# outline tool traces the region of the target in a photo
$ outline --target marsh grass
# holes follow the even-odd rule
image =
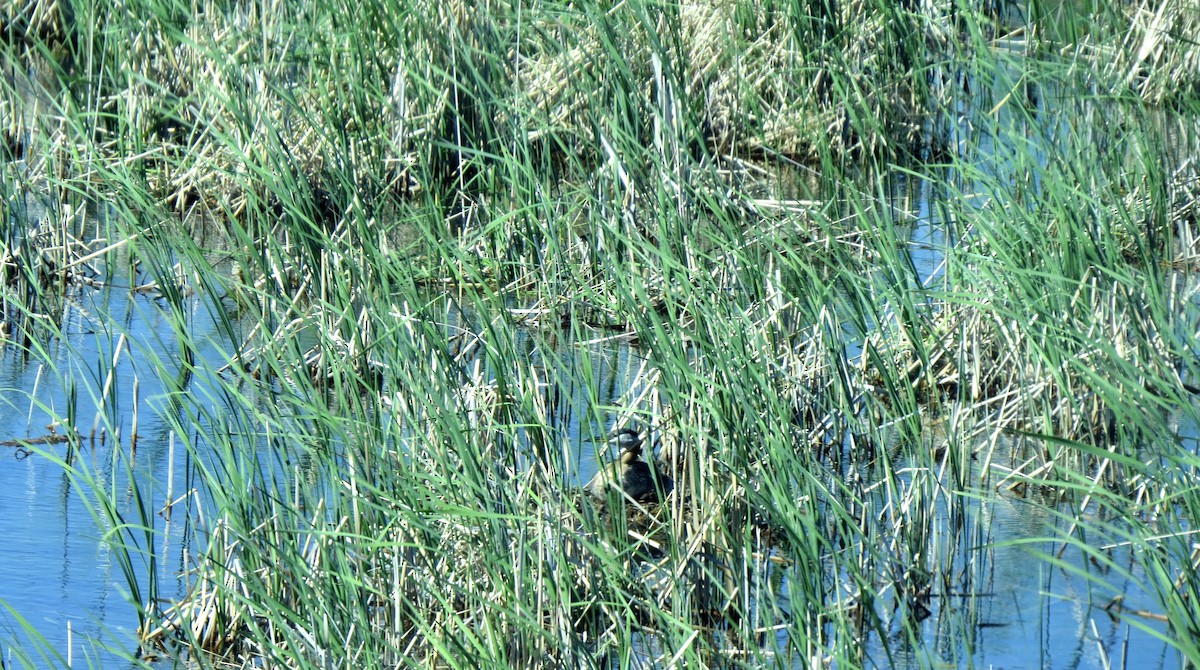
[[[140,614],[144,647],[210,664],[342,667],[882,666],[940,639],[969,663],[990,583],[995,531],[986,520],[993,495],[1021,497],[1063,518],[1051,540],[1084,560],[1043,556],[1047,569],[1109,563],[1112,542],[1134,546],[1125,574],[1154,596],[1169,625],[1154,631],[1195,663],[1194,561],[1185,538],[1198,504],[1186,482],[1195,465],[1176,430],[1193,421],[1195,310],[1187,272],[1194,264],[1194,124],[1189,112],[1144,109],[1112,74],[1135,57],[1155,83],[1165,65],[1136,56],[1138,27],[1111,58],[1088,58],[1092,36],[1118,30],[1127,15],[1112,12],[1072,38],[1079,17],[1028,18],[1023,40],[999,20],[950,3],[918,14],[891,2],[769,6],[629,3],[613,7],[492,3],[479,12],[457,3],[290,4],[268,15],[257,4],[147,2],[2,6],[6,62],[37,63],[29,82],[11,67],[1,93],[24,157],[5,162],[4,302],[9,345],[40,359],[75,291],[97,289],[65,273],[101,252],[100,283],[116,285],[121,267],[170,328],[136,344],[146,373],[164,381],[159,414],[189,456],[197,490],[180,509],[199,545],[184,593],[167,603],[156,575],[156,507],[122,458],[129,489],[118,493],[104,474],[63,463],[85,483]],[[580,495],[572,447],[629,420],[652,428],[677,494],[651,507]],[[913,213],[894,204],[892,174],[932,183],[938,271],[913,264]],[[77,386],[106,413],[95,421],[119,437],[120,401],[104,401],[107,360]],[[620,339],[637,360],[616,394],[605,388],[603,343]],[[40,226],[21,207],[30,192],[54,205]],[[210,314],[215,343],[194,340],[196,310]],[[817,167],[807,183],[784,169],[800,160]],[[1085,576],[1116,595],[1111,571]],[[1189,18],[1165,3],[1164,15],[1185,28]],[[72,222],[100,209],[95,228]]]

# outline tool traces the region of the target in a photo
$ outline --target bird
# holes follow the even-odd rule
[[[618,488],[635,501],[640,502],[658,502],[660,491],[665,495],[673,488],[670,478],[659,474],[648,464],[640,459],[642,451],[643,439],[637,431],[629,428],[623,428],[616,432],[609,441],[621,448],[617,459],[601,468],[586,486],[586,490],[595,497],[604,501],[610,488]]]

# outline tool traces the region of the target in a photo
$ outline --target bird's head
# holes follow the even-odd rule
[[[619,458],[623,463],[635,460],[640,456],[644,441],[640,434],[636,430],[628,428],[622,428],[611,435],[609,442],[619,448],[620,452]]]

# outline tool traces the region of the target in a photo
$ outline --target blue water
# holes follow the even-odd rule
[[[169,438],[167,431],[149,404],[164,391],[141,361],[143,341],[120,354],[108,407],[115,407],[116,424],[102,419],[95,440],[83,435],[78,453],[70,454],[66,444],[37,445],[32,454],[15,447],[0,447],[0,546],[0,602],[14,612],[0,611],[0,641],[8,658],[14,647],[34,648],[34,639],[16,617],[23,616],[65,664],[69,652],[79,668],[88,654],[102,667],[123,667],[118,655],[136,651],[136,609],[130,602],[125,579],[114,556],[99,539],[110,529],[107,518],[99,523],[87,501],[94,499],[91,487],[127,492],[117,498],[127,503],[118,511],[131,523],[141,518],[128,487],[132,470],[151,507],[165,505]],[[158,332],[162,326],[147,297],[134,297],[122,290],[98,292],[86,289],[70,293],[76,302],[64,311],[67,339],[45,342],[46,357],[54,366],[27,361],[11,343],[0,354],[0,440],[51,436],[50,424],[67,413],[70,382],[75,381],[78,424],[89,431],[99,406],[86,389],[103,388],[97,380],[97,360],[112,360],[119,337],[99,330],[101,326],[84,315],[114,312],[128,316],[124,326],[132,333]],[[137,449],[131,446],[134,377],[138,379],[139,417]],[[56,461],[69,458],[93,480],[74,481]],[[180,565],[161,565],[157,574],[164,584],[179,584]],[[181,452],[175,465],[177,490],[183,488],[185,460]],[[103,639],[114,651],[96,650],[87,639]],[[151,518],[163,531],[166,521],[152,514]],[[113,439],[114,427],[124,433],[119,443]],[[134,565],[143,579],[148,566]],[[34,665],[47,668],[47,658]]]

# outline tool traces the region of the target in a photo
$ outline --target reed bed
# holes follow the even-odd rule
[[[1190,10],[1172,3],[1092,17],[1092,36],[1128,31],[1107,53],[1072,31],[1082,17],[976,13],[958,3],[658,4],[568,4],[377,2],[287,4],[137,1],[125,3],[0,3],[6,63],[0,102],[11,114],[1,179],[7,216],[2,284],[7,345],[36,358],[77,291],[137,290],[163,314],[165,350],[144,345],[147,370],[165,385],[159,415],[190,460],[195,488],[163,502],[126,462],[129,488],[119,495],[94,463],[61,463],[81,481],[123,569],[141,624],[143,661],[163,654],[211,667],[879,667],[912,652],[932,663],[927,636],[950,642],[954,661],[971,662],[996,548],[986,509],[995,500],[1023,500],[1063,520],[1038,541],[1091,561],[1096,589],[1119,596],[1111,570],[1123,570],[1156,600],[1166,628],[1154,629],[1182,658],[1199,663],[1194,556],[1187,538],[1200,499],[1193,493],[1195,420],[1195,129],[1191,94],[1177,91],[1177,108],[1145,108],[1152,87],[1187,76],[1189,51],[1141,53],[1163,22],[1187,29]],[[620,424],[648,428],[675,493],[654,505],[580,492],[576,451]],[[167,594],[139,565],[157,563],[162,503],[193,538],[185,594]],[[904,205],[897,179],[929,184],[929,212]],[[937,231],[933,266],[915,264],[918,230]],[[212,315],[215,343],[194,341],[196,311]],[[635,360],[617,385],[608,371],[618,350]],[[119,409],[100,401],[108,433],[119,436]],[[1141,617],[1109,598],[1109,614],[1142,626]],[[102,375],[71,381],[104,398]],[[1131,567],[1111,558],[1116,545],[1134,547]],[[1134,63],[1146,73],[1123,83],[1117,72]]]

